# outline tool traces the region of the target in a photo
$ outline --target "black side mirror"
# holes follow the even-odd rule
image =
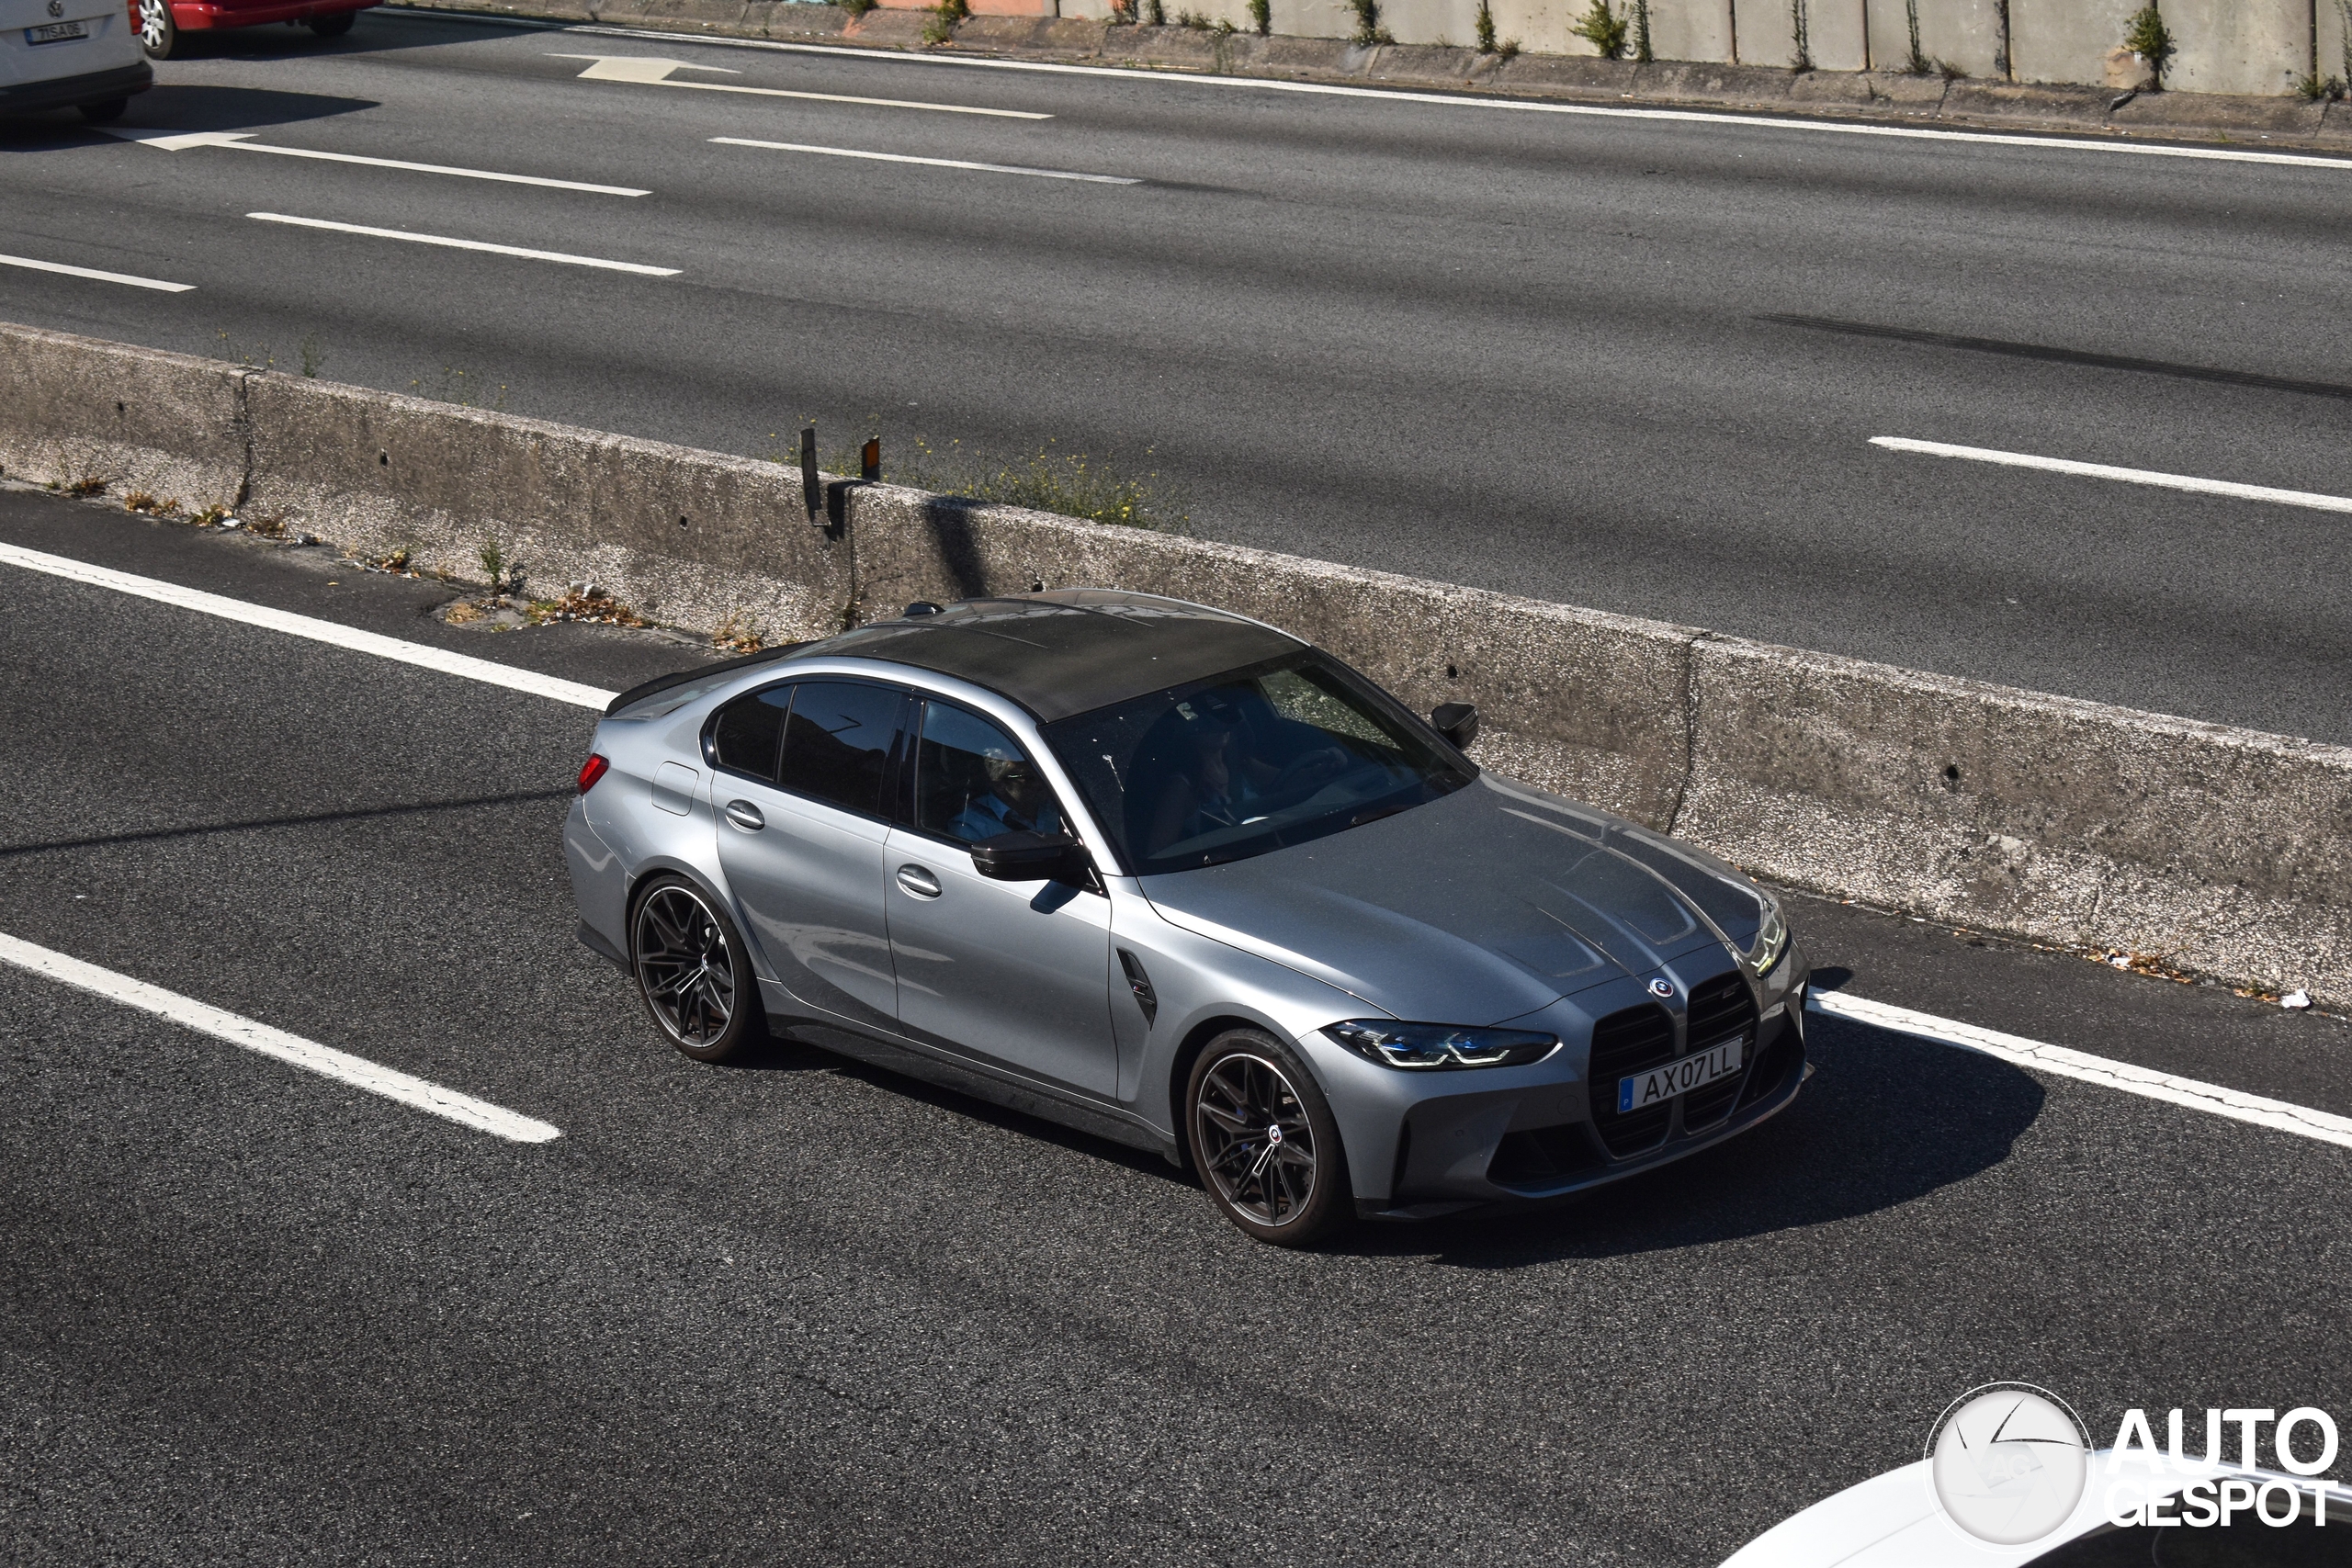
[[[1011,831],[978,841],[970,847],[976,872],[984,878],[1013,882],[1048,880],[1085,885],[1091,879],[1092,862],[1082,843],[1068,832],[1046,834],[1031,831]]]
[[[1431,725],[1440,734],[1458,750],[1466,750],[1475,742],[1479,731],[1478,714],[1474,705],[1460,703],[1447,703],[1435,707],[1430,716]]]

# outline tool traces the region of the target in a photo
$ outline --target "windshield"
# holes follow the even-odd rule
[[[1443,795],[1469,782],[1475,772],[1375,687],[1317,651],[1306,650],[1203,681],[1181,685],[1046,726],[1042,731],[1133,872],[1146,875],[1226,863],[1323,836]]]

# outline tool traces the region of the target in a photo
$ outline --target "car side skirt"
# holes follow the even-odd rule
[[[837,1055],[1128,1146],[1159,1154],[1172,1163],[1182,1163],[1175,1144],[1147,1125],[1113,1107],[1087,1104],[980,1066],[954,1061],[912,1041],[888,1040],[836,1024],[812,1021],[804,1014],[769,1013],[772,1031]]]

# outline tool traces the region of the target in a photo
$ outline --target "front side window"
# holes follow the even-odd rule
[[[1238,860],[1319,837],[1436,798],[1467,784],[1475,773],[1378,689],[1317,651],[1307,650],[1085,714],[1046,727],[1046,739],[1137,875],[1177,871]]]
[[[1023,750],[995,724],[952,704],[926,701],[916,754],[913,812],[918,829],[969,844],[1010,831],[1061,832],[1066,823],[1051,789]]]
[[[894,689],[857,682],[801,681],[788,688],[792,694],[777,780],[782,787],[829,804],[868,814],[877,814],[890,752],[899,727],[903,697]]]

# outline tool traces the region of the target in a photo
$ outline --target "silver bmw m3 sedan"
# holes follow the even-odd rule
[[[1344,663],[1263,623],[1176,600],[1113,591],[1075,590],[910,608],[903,618],[652,681],[616,697],[599,725],[564,835],[583,941],[626,970],[663,1037],[696,1060],[727,1061],[774,1035],[830,1048],[1145,1148],[1192,1169],[1220,1211],[1254,1238],[1301,1246],[1356,1215],[1406,1219],[1555,1198],[1649,1168],[1737,1134],[1785,1107],[1804,1080],[1804,964],[1774,895],[1703,852],[1472,763],[1476,711],[1450,704],[1424,721]]]

